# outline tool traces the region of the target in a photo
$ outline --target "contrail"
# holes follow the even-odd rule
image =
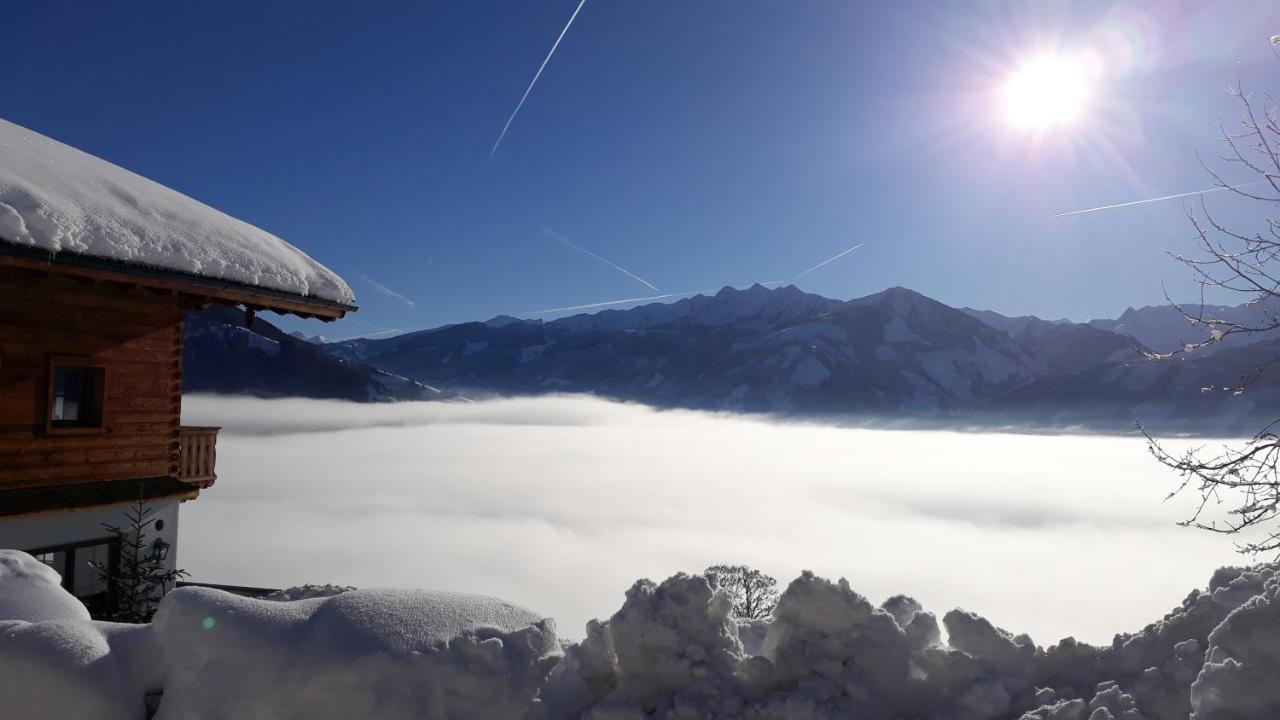
[[[1205,194],[1213,192],[1236,189],[1260,184],[1267,181],[1256,181],[1232,186],[1218,186],[1213,188],[1146,199],[1108,205],[1056,214],[1051,216],[1053,218],[1085,214],[1100,211],[1144,204]]]
[[[395,291],[383,284],[366,275],[356,272],[356,276],[372,287],[378,293],[398,300],[416,309],[416,303],[412,300],[400,293]]]
[[[336,338],[331,338],[331,342],[339,342],[356,339],[375,339],[381,337],[408,333],[428,328],[399,328],[395,329],[389,329],[377,332],[367,334],[347,336]]]
[[[377,329],[379,332],[363,335],[356,335],[333,338],[329,338],[335,342],[360,338],[374,338],[386,335],[392,335],[414,331],[416,328],[388,328],[363,321],[348,316],[343,322],[346,323],[351,323]]]
[[[669,293],[652,296],[626,299],[547,309],[528,313],[528,315],[539,315],[588,309],[639,302],[656,300],[693,295],[698,293]]]
[[[558,46],[581,10],[587,0],[580,0],[575,10],[557,38],[509,117],[493,146],[489,155],[490,161],[507,133],[510,126],[522,107],[534,86],[555,52]]]
[[[862,247],[865,243],[859,243],[836,255],[796,275],[791,281],[797,280],[806,275]],[[768,284],[781,284],[777,282]]]
[[[648,281],[612,262],[592,252],[573,243],[559,233],[544,226],[543,230],[548,236],[558,240],[568,246],[614,268],[619,271],[634,279],[656,292],[661,293],[660,289]]]

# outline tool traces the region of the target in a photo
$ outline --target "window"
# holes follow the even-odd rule
[[[91,561],[111,566],[119,561],[119,549],[116,539],[107,538],[54,547],[37,549],[29,551],[36,559],[57,571],[62,576],[62,585],[66,590],[82,600],[92,610],[105,603],[108,587],[96,570],[90,565]]]
[[[49,407],[47,429],[51,430],[70,429],[100,429],[103,425],[103,402],[105,394],[105,368],[88,360],[56,356],[50,359]]]
[[[47,565],[56,571],[61,575],[65,575],[67,553],[64,551],[49,551],[40,553],[34,555],[36,559],[42,563]]]

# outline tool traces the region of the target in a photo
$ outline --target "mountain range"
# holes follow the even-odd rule
[[[1163,360],[1150,357],[1202,338],[1199,332],[1169,305],[1127,310],[1117,319],[1079,323],[951,307],[903,287],[844,302],[803,292],[792,286],[770,289],[757,285],[743,291],[726,287],[714,295],[542,321],[501,316],[488,321],[461,323],[384,339],[361,339],[316,344],[284,333],[258,319],[250,329],[225,312],[213,318],[198,315],[188,322],[188,387],[196,390],[373,400],[585,393],[660,406],[836,418],[851,422],[913,421],[946,425],[1118,428],[1139,420],[1155,428],[1214,434],[1248,429],[1280,406],[1280,386],[1265,374],[1242,394],[1230,389],[1280,351],[1280,341],[1260,336]],[[1218,317],[1247,318],[1258,308],[1212,308]],[[231,364],[201,362],[192,355],[219,357]]]
[[[451,394],[368,365],[337,360],[311,342],[286,333],[256,315],[251,323],[243,310],[217,305],[205,310],[190,312],[185,322],[184,389],[189,392],[251,395],[259,397],[305,397],[350,400],[360,402],[449,398]]]

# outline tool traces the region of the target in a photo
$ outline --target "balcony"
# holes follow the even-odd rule
[[[216,479],[216,442],[220,427],[181,426],[179,433],[178,479],[203,489],[213,484]]]

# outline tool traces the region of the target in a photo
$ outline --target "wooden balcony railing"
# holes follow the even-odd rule
[[[179,436],[179,452],[178,479],[197,485],[202,488],[210,486],[216,479],[216,443],[219,427],[181,426]]]

